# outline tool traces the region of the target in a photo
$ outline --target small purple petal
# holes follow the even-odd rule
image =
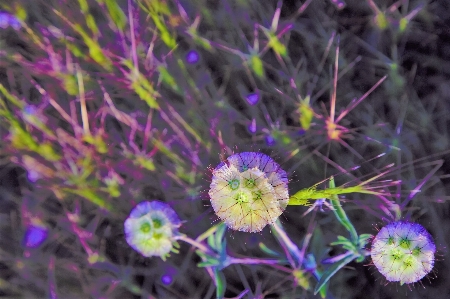
[[[252,119],[252,120],[251,124],[248,125],[248,129],[250,133],[254,134],[256,131],[256,123],[255,119]]]
[[[194,64],[198,62],[200,57],[197,51],[193,50],[190,50],[186,56],[186,61],[191,64]]]
[[[29,171],[28,172],[27,176],[29,180],[29,181],[33,183],[37,181],[40,177],[38,173],[36,171],[32,170],[31,170]]]
[[[248,103],[249,104],[253,106],[253,105],[257,104],[257,103],[259,100],[259,94],[257,93],[254,93],[247,95],[246,99]]]
[[[0,28],[6,29],[9,25],[9,21],[10,15],[6,13],[2,12],[0,12]]]
[[[166,285],[170,285],[171,284],[173,280],[171,275],[167,274],[166,274],[162,276],[161,279],[162,283]]]
[[[17,30],[20,29],[21,25],[19,21],[15,16],[10,14],[6,12],[0,12],[0,28],[6,29],[9,25],[10,26]]]
[[[12,28],[16,30],[19,30],[21,28],[21,24],[17,18],[13,16],[10,17],[10,21],[9,23]]]
[[[37,110],[34,106],[30,105],[27,105],[24,109],[24,111],[23,109],[24,114],[28,115],[32,115],[36,114],[36,110]]]
[[[47,237],[48,232],[46,228],[41,226],[30,225],[27,229],[25,233],[24,240],[24,244],[26,247],[33,248],[38,247]]]
[[[266,144],[269,146],[271,146],[275,144],[275,140],[271,135],[267,135],[265,138]]]

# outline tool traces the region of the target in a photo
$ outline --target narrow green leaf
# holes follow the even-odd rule
[[[258,55],[257,54],[253,54],[250,56],[249,63],[249,64],[252,70],[259,78],[263,78],[264,76],[264,69],[262,61]]]
[[[310,105],[309,104],[309,96],[308,96],[307,100],[301,101],[300,105],[298,110],[300,114],[300,122],[302,129],[306,131],[310,128],[312,120],[314,116],[314,112]]]
[[[173,89],[176,92],[180,94],[181,92],[181,90],[177,83],[175,79],[170,73],[167,68],[162,65],[158,66],[158,68],[160,75],[160,80],[169,87]]]
[[[335,273],[353,260],[359,256],[355,254],[352,254],[347,257],[334,264],[324,272],[316,286],[313,294],[317,294],[324,284],[326,284]]]
[[[112,207],[110,203],[109,203],[99,196],[92,190],[88,189],[77,189],[67,188],[63,188],[60,190],[70,193],[78,195],[85,198],[94,204],[106,210],[111,211],[112,211]]]
[[[24,105],[25,106],[23,102],[19,99],[10,93],[9,92],[0,82],[0,92],[4,95],[7,100],[16,106],[22,109],[23,109]]]
[[[117,3],[116,0],[105,0],[106,5],[110,16],[112,20],[119,30],[123,31],[124,28],[127,22],[127,18],[125,14]]]
[[[279,55],[283,57],[285,57],[287,54],[287,50],[285,45],[280,42],[278,38],[275,34],[271,34],[269,37],[269,46]]]
[[[264,243],[261,242],[258,244],[260,249],[267,254],[271,256],[278,257],[280,257],[280,254],[277,252],[267,247]]]
[[[216,287],[216,297],[217,299],[221,299],[225,297],[224,296],[226,288],[226,280],[225,276],[221,271],[216,268],[214,268],[214,275]]]

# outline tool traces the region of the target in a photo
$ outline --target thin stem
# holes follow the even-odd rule
[[[220,222],[219,223],[215,225],[210,228],[205,232],[198,236],[195,241],[199,242],[204,240],[217,231],[218,227],[224,223]]]
[[[87,111],[85,95],[85,91],[84,87],[83,78],[78,66],[77,67],[77,76],[79,92],[79,97],[81,108],[81,114],[83,126],[83,128],[85,135],[89,136],[91,135],[89,127],[89,121]]]
[[[333,206],[333,211],[336,216],[341,224],[349,231],[351,237],[352,243],[357,244],[359,238],[355,228],[347,216],[345,212],[340,203],[340,201],[337,195],[333,194],[333,195],[329,196],[330,201]],[[329,188],[335,188],[334,178],[332,176],[329,183]]]
[[[201,243],[188,237],[185,235],[182,235],[175,237],[175,240],[180,240],[190,244],[191,245],[197,248],[203,252],[206,253],[211,253],[210,249]]]
[[[302,259],[302,255],[299,249],[289,238],[279,222],[279,220],[275,221],[271,226],[273,232],[275,236],[283,247],[287,249],[289,253],[293,256],[298,265],[291,265],[296,268],[298,266],[302,265],[303,260]]]
[[[229,260],[229,264],[242,264],[253,265],[257,264],[274,265],[280,263],[280,260],[274,259],[263,259],[243,258],[238,258],[230,257]]]

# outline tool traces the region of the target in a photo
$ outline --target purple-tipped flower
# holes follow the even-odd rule
[[[209,192],[211,203],[215,212],[222,221],[231,229],[248,232],[259,232],[268,224],[275,222],[285,209],[289,200],[289,196],[287,186],[287,177],[286,173],[275,161],[265,154],[253,152],[245,152],[231,155],[226,161],[219,164],[214,170]]]
[[[157,201],[146,201],[138,204],[131,212],[124,224],[126,239],[128,244],[134,249],[146,257],[159,256],[164,259],[173,249],[175,238],[178,234],[178,229],[181,224],[181,222],[174,210],[168,204]]]
[[[192,50],[188,52],[186,56],[186,61],[191,64],[194,64],[198,62],[200,57],[197,51],[193,50]]]
[[[434,266],[434,262],[436,247],[430,234],[420,224],[403,221],[398,221],[389,224],[381,229],[373,241],[372,245],[371,256],[374,264],[385,277],[389,281],[399,281],[400,284],[417,282],[430,272]]]
[[[27,228],[26,232],[25,233],[23,243],[25,247],[31,248],[35,248],[42,244],[45,240],[47,238],[48,232],[46,227],[40,224],[30,224]]]

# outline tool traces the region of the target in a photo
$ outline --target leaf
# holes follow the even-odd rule
[[[250,56],[249,63],[249,64],[254,73],[260,78],[264,78],[264,70],[263,63],[258,54],[253,54]]]
[[[338,262],[334,264],[324,272],[315,288],[314,293],[315,294],[317,294],[324,284],[326,284],[335,273],[343,267],[359,256],[355,254],[351,254]]]
[[[226,288],[226,280],[225,276],[221,271],[216,268],[214,268],[213,271],[214,271],[214,275],[216,287],[216,298],[219,299],[224,298],[224,296]]]
[[[127,22],[127,18],[123,11],[121,9],[119,5],[113,0],[106,0],[105,2],[110,16],[113,21],[116,25],[119,30],[123,30]]]
[[[309,103],[309,96],[303,101],[301,101],[300,105],[298,110],[300,114],[300,121],[302,129],[306,131],[310,128],[312,120],[314,116],[314,112]]]
[[[258,244],[260,249],[267,254],[271,256],[278,257],[280,257],[280,254],[277,252],[267,247],[264,243],[261,242]]]
[[[167,68],[162,65],[158,66],[158,68],[160,75],[160,77],[159,77],[162,82],[179,94],[181,93],[181,90],[177,83],[175,79],[170,73]]]
[[[364,248],[365,246],[368,242],[368,240],[372,238],[373,236],[370,234],[361,234],[359,237],[359,244],[360,248]]]
[[[205,261],[201,262],[200,262],[196,265],[199,267],[215,267],[220,265],[222,263],[217,259],[208,255],[205,255]]]

